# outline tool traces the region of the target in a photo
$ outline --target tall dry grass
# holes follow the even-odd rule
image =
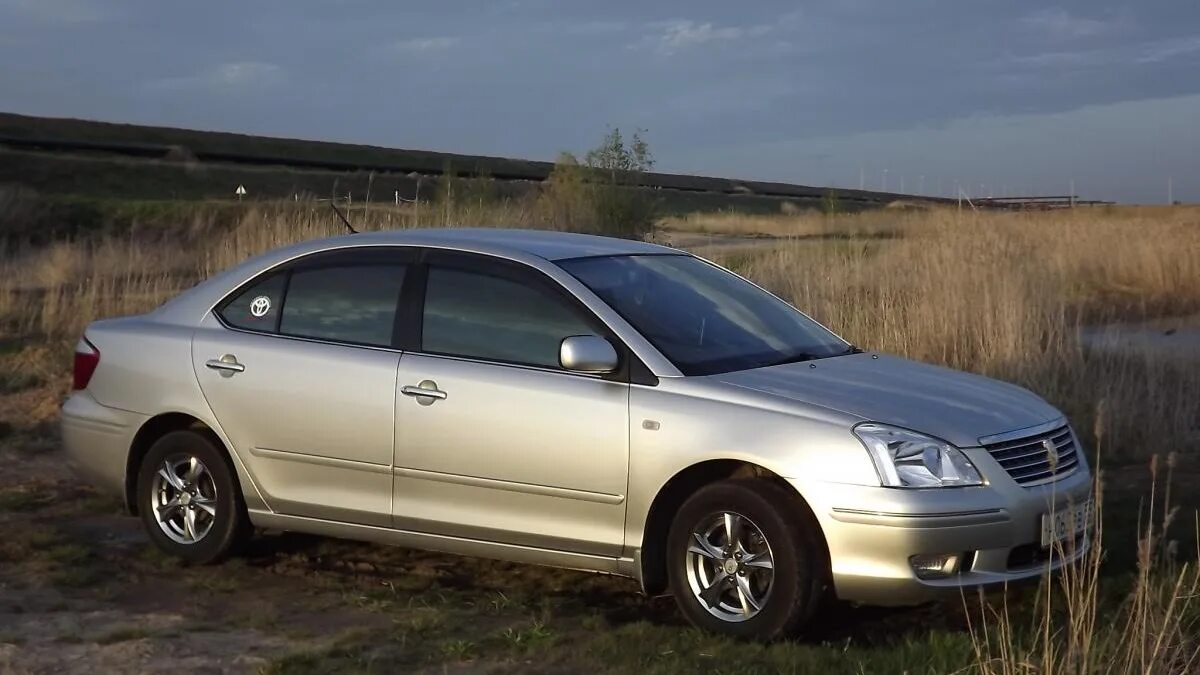
[[[745,237],[787,237],[798,238],[832,236],[880,237],[898,234],[922,226],[930,214],[927,209],[877,209],[858,212],[825,214],[816,209],[776,214],[750,214],[733,211],[691,213],[664,218],[660,224],[663,229],[706,234]]]
[[[967,611],[975,662],[970,670],[981,675],[1040,675],[1073,674],[1142,675],[1195,673],[1200,667],[1200,573],[1196,566],[1200,548],[1188,562],[1181,562],[1167,532],[1179,512],[1170,505],[1171,458],[1163,488],[1160,492],[1158,456],[1151,460],[1152,481],[1144,518],[1139,518],[1136,569],[1127,580],[1114,581],[1104,575],[1103,477],[1096,482],[1094,520],[1090,525],[1094,545],[1081,561],[1044,580],[1031,611],[1020,612],[1006,604],[979,603],[977,616]],[[1058,544],[1052,554],[1060,559],[1068,553]],[[1193,525],[1200,536],[1200,517]]]
[[[956,211],[882,212],[834,216],[700,216],[670,222],[671,227],[720,227],[733,234],[787,234],[791,239],[727,251],[720,260],[776,292],[859,345],[1004,378],[1030,387],[1068,412],[1108,467],[1174,447],[1182,463],[1200,456],[1200,366],[1169,354],[1088,350],[1080,339],[1080,327],[1094,323],[1200,312],[1200,209],[1086,209],[1044,214],[962,214]],[[35,245],[9,241],[0,245],[0,346],[19,353],[1,359],[0,385],[16,387],[29,374],[56,373],[65,391],[70,348],[93,319],[144,312],[216,271],[278,245],[345,232],[326,205],[290,203],[244,208],[230,224],[200,214],[174,227],[138,227],[119,233]],[[1060,576],[1036,608],[985,609],[973,626],[976,671],[984,675],[1185,672],[1196,665],[1197,573],[1167,554],[1162,518],[1138,540],[1137,572],[1128,584],[1102,576],[1103,549],[1097,545],[1087,563]],[[392,207],[358,205],[349,215],[359,230],[394,229],[423,225],[547,226],[546,213],[531,207],[466,200],[461,203]]]
[[[724,261],[775,292],[857,344],[1020,383],[1044,395],[1089,430],[1101,404],[1118,413],[1110,421],[1110,447],[1124,458],[1145,457],[1164,448],[1185,449],[1193,455],[1200,446],[1200,367],[1179,354],[1145,351],[1101,351],[1084,349],[1080,331],[1093,324],[1200,312],[1200,209],[1143,213],[1137,210],[1060,212],[1047,214],[998,214],[961,220],[956,212],[930,212],[891,240],[803,240],[779,242],[763,250],[730,252]]]
[[[1200,427],[1200,368],[1187,368],[1171,355],[1088,351],[1080,341],[1080,328],[1095,323],[1200,312],[1200,208],[1069,210],[1037,214],[965,214],[955,211],[883,211],[851,215],[774,217],[782,223],[818,218],[820,235],[730,251],[722,260],[781,295],[857,344],[1015,381],[1039,392],[1088,428],[1101,402],[1122,413],[1113,417],[1110,448],[1127,457],[1143,457],[1162,446],[1195,451]],[[71,344],[95,318],[145,312],[192,284],[247,257],[291,242],[345,233],[326,203],[284,203],[248,208],[228,227],[198,216],[175,228],[141,228],[118,235],[62,240],[38,246],[9,242],[0,249],[0,330],[6,339]],[[526,204],[465,199],[459,202],[396,207],[359,205],[347,215],[361,230],[410,228],[419,224],[545,226],[546,212]],[[888,225],[891,238],[879,239],[864,231]],[[756,228],[763,217],[742,217]],[[733,224],[736,216],[718,216]]]

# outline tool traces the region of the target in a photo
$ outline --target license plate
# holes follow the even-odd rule
[[[1084,503],[1072,506],[1066,506],[1052,513],[1043,514],[1041,522],[1041,547],[1048,547],[1057,542],[1075,538],[1086,530],[1091,517],[1092,509],[1092,503],[1090,500]]]

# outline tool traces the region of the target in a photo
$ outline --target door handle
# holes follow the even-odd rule
[[[228,377],[235,373],[244,372],[245,366],[237,361],[236,357],[227,353],[219,359],[211,359],[205,362],[205,366],[210,369],[219,371],[221,375]]]
[[[415,386],[411,385],[403,386],[400,391],[405,395],[417,398],[417,402],[422,405],[430,405],[436,400],[445,400],[447,397],[447,393],[437,388],[436,383],[431,380],[424,380]]]

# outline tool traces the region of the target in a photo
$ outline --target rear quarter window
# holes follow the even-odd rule
[[[281,273],[270,276],[249,286],[229,300],[218,311],[219,316],[229,325],[237,328],[262,332],[276,332],[285,286],[286,274]]]

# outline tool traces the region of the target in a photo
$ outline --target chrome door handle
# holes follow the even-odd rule
[[[430,380],[425,380],[415,386],[409,385],[401,387],[401,393],[408,396],[417,398],[417,402],[422,405],[430,405],[436,400],[445,400],[447,397],[447,393],[437,388],[436,383]]]
[[[417,397],[428,397],[441,400],[447,398],[446,392],[435,389],[427,389],[416,386],[403,386],[401,392],[406,395]]]
[[[211,359],[205,362],[205,366],[210,369],[221,371],[221,374],[227,376],[237,373],[244,372],[245,366],[237,361],[232,355],[226,355],[219,359]]]

